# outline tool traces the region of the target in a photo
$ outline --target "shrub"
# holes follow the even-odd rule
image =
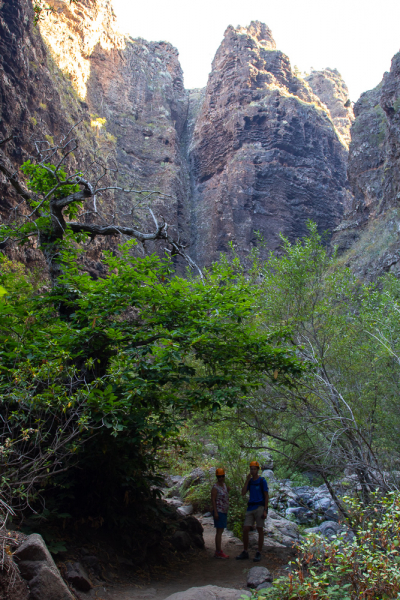
[[[277,579],[271,588],[259,594],[254,592],[252,598],[262,598],[270,600],[295,600],[301,598],[305,600],[364,600],[398,598],[400,590],[400,492],[391,492],[381,498],[376,492],[370,505],[364,507],[357,498],[345,498],[352,521],[355,536],[352,542],[346,541],[343,536],[333,537],[331,541],[327,541],[319,536],[310,536],[298,547],[299,555],[293,564],[294,570],[289,576]]]

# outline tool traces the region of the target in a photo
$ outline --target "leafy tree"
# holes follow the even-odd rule
[[[389,276],[380,282],[381,287],[362,283],[347,269],[330,256],[322,244],[314,225],[310,225],[309,237],[292,245],[283,237],[283,256],[273,256],[260,267],[264,297],[263,316],[268,329],[273,322],[290,329],[291,333],[285,345],[296,349],[298,357],[314,367],[287,387],[287,379],[279,374],[256,391],[245,410],[237,408],[242,421],[269,439],[266,443],[288,467],[317,472],[323,477],[339,507],[347,514],[344,506],[335,495],[331,482],[341,475],[346,466],[356,475],[365,502],[376,487],[387,490],[393,487],[400,456],[398,432],[400,424],[397,402],[399,387],[399,281]]]
[[[3,240],[23,242],[35,234],[48,263],[51,287],[38,283],[3,258],[0,282],[3,291],[0,303],[0,410],[3,425],[0,433],[3,500],[17,510],[47,499],[55,485],[64,490],[74,486],[75,504],[97,512],[100,520],[150,489],[153,479],[155,448],[174,436],[182,419],[192,411],[238,405],[251,387],[257,386],[261,372],[267,377],[277,371],[297,376],[304,368],[291,349],[280,347],[285,333],[276,328],[266,332],[255,317],[260,299],[237,261],[224,261],[198,276],[176,277],[172,255],[134,257],[132,251],[137,242],[160,239],[169,244],[173,254],[179,254],[195,267],[180,241],[171,237],[165,222],[149,235],[133,227],[93,224],[77,220],[82,210],[97,220],[96,199],[108,186],[100,188],[98,182],[107,175],[105,166],[93,186],[80,170],[68,175],[67,158],[75,143],[65,139],[63,145],[45,149],[38,164],[25,163],[21,169],[28,177],[28,192],[1,158],[0,168],[28,205],[13,221],[0,227]],[[103,278],[94,279],[80,267],[86,235],[127,235],[136,239],[121,245],[118,252],[103,252]],[[82,203],[89,198],[94,205],[91,213]]]

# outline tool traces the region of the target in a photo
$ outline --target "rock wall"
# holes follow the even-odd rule
[[[351,140],[350,131],[354,116],[353,110],[349,96],[348,89],[339,72],[335,69],[328,68],[321,71],[317,71],[313,70],[305,79],[313,91],[325,105],[328,109],[333,122],[338,132],[347,146],[347,148]]]
[[[0,2],[0,140],[13,133],[14,139],[0,149],[17,169],[22,163],[32,156],[33,150],[32,139],[48,140],[50,144],[52,139],[66,133],[70,128],[72,123],[89,118],[86,105],[79,100],[70,83],[51,57],[37,27],[33,25],[33,12],[31,4],[28,0],[9,0]],[[0,174],[0,219],[6,219],[17,200],[11,188]],[[34,245],[19,251],[10,251],[15,258],[21,258],[30,265],[42,260]],[[80,136],[81,149],[90,146],[90,129]]]
[[[110,0],[83,0],[74,5],[65,0],[51,0],[56,12],[44,20],[40,27],[42,35],[60,67],[68,73],[75,89],[88,105],[92,124],[100,123],[99,119],[106,119],[106,123],[98,129],[99,137],[114,144],[115,158],[119,171],[117,178],[118,184],[126,188],[145,189],[161,192],[168,197],[154,197],[151,203],[155,213],[164,217],[171,226],[178,227],[183,234],[188,228],[188,175],[185,161],[181,152],[181,139],[188,113],[188,93],[184,90],[182,70],[179,63],[177,49],[165,42],[155,43],[122,35],[118,29]],[[124,224],[128,224],[130,212],[137,198],[131,195],[117,195],[116,205],[124,214]],[[155,227],[148,212],[140,215],[145,225]]]
[[[279,236],[280,232],[293,240],[306,234],[306,222],[311,219],[317,222],[320,231],[332,230],[339,223],[347,197],[346,167],[347,151],[334,126],[327,108],[312,91],[307,83],[292,72],[288,57],[276,48],[271,32],[266,25],[253,21],[248,28],[227,28],[223,41],[214,59],[202,107],[198,115],[189,149],[189,155],[192,177],[192,221],[196,258],[200,264],[206,264],[218,257],[219,252],[227,252],[231,241],[243,256],[257,243],[257,230],[264,237],[268,250],[277,250],[281,242]]]
[[[355,120],[351,130],[351,142],[349,150],[349,164],[348,171],[350,186],[353,193],[353,202],[333,236],[333,243],[337,245],[343,261],[351,267],[361,278],[374,280],[386,271],[400,276],[400,241],[399,237],[400,217],[399,205],[400,195],[400,53],[394,56],[390,72],[385,74],[382,82],[374,89],[364,93],[354,107]]]
[[[249,27],[229,28],[216,55],[206,90],[185,91],[177,50],[165,42],[148,42],[122,35],[117,27],[110,0],[50,0],[51,11],[34,27],[31,0],[1,0],[1,30],[0,133],[18,132],[18,139],[7,147],[8,158],[17,168],[29,155],[29,139],[37,131],[50,139],[64,132],[75,122],[81,120],[80,139],[81,154],[101,151],[115,167],[114,180],[123,187],[159,192],[150,201],[155,214],[165,219],[187,241],[191,254],[203,265],[209,264],[233,244],[244,258],[258,242],[258,232],[265,238],[267,251],[279,249],[281,232],[292,240],[305,234],[307,219],[316,221],[320,231],[332,231],[339,223],[344,209],[349,203],[346,175],[347,150],[344,136],[351,114],[346,106],[346,89],[336,70],[317,73],[307,82],[293,73],[287,56],[276,49],[270,29],[259,22],[252,22]],[[154,227],[148,210],[143,208],[138,195],[110,194],[102,200],[102,211],[110,215],[119,211],[119,222]],[[3,180],[1,206],[4,218],[15,200]],[[98,261],[98,251],[91,258]]]

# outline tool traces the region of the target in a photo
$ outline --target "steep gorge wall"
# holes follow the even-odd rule
[[[94,152],[107,158],[108,166],[117,170],[108,180],[124,188],[155,191],[150,203],[155,213],[184,234],[189,218],[187,213],[189,180],[186,164],[181,151],[181,138],[188,112],[188,95],[183,86],[183,79],[177,51],[168,43],[152,43],[123,36],[118,30],[109,0],[83,0],[75,4],[65,0],[51,0],[52,13],[44,16],[37,27],[33,26],[33,12],[30,0],[5,0],[0,7],[1,76],[0,81],[0,139],[11,133],[17,137],[1,149],[16,169],[33,155],[33,139],[52,140],[67,132],[74,123],[81,122],[76,130],[79,141],[81,156],[92,156]],[[109,192],[100,203],[101,210],[110,220],[115,213],[120,223],[154,229],[154,223],[148,210],[141,210],[140,196]],[[16,199],[8,183],[2,178],[0,207],[2,218],[6,219]],[[14,255],[29,263],[41,261],[41,255],[32,247]],[[114,246],[117,239],[101,241],[101,247]],[[97,251],[92,254],[92,261],[98,261]]]
[[[333,237],[333,242],[337,245],[343,261],[351,267],[360,277],[372,280],[387,271],[400,276],[400,178],[399,174],[400,162],[400,52],[393,57],[390,73],[385,74],[383,80],[376,88],[362,94],[354,108],[356,118],[351,130],[348,174],[353,197],[352,203]]]
[[[270,30],[258,21],[245,28],[229,27],[216,55],[206,90],[185,91],[177,51],[169,44],[135,40],[119,33],[110,0],[80,0],[75,4],[65,0],[50,0],[53,11],[34,28],[30,0],[3,0],[1,6],[2,76],[0,86],[2,134],[18,131],[19,137],[7,149],[8,156],[16,167],[29,156],[29,139],[38,127],[42,135],[54,136],[66,131],[72,123],[82,119],[80,139],[82,153],[99,147],[117,169],[113,178],[120,186],[163,192],[152,200],[152,209],[178,231],[188,243],[191,254],[204,266],[228,250],[231,241],[243,257],[257,242],[257,231],[264,237],[268,251],[280,247],[280,231],[292,240],[305,234],[307,219],[316,221],[320,231],[330,231],[339,224],[343,211],[350,203],[346,177],[346,128],[351,119],[345,87],[336,71],[317,72],[309,83],[293,73],[287,56],[276,49]],[[148,212],[139,210],[139,221],[130,215],[138,199],[128,194],[109,194],[103,201],[104,212],[121,212],[123,224],[139,223],[144,227],[154,227]],[[1,205],[5,216],[12,203],[9,188],[3,180]]]
[[[266,26],[254,21],[247,29],[229,27],[214,60],[202,107],[198,115],[189,149],[189,156],[193,181],[192,218],[196,257],[201,264],[206,264],[227,250],[231,241],[244,256],[257,242],[256,232],[260,231],[266,242],[267,250],[277,250],[281,243],[279,232],[293,240],[306,234],[306,224],[309,219],[316,221],[320,231],[331,231],[339,222],[348,198],[346,172],[347,150],[332,122],[328,109],[313,92],[306,82],[292,72],[288,57],[276,48],[271,32]]]
[[[115,158],[119,169],[117,178],[118,184],[126,188],[145,189],[161,192],[169,198],[155,198],[151,203],[155,213],[164,217],[169,224],[179,229],[184,234],[188,227],[188,177],[185,160],[182,156],[180,142],[188,111],[188,95],[184,88],[182,70],[179,63],[177,49],[165,42],[149,42],[139,39],[135,40],[119,32],[110,0],[84,0],[76,4],[70,4],[65,0],[51,0],[56,12],[44,20],[40,27],[42,35],[58,63],[70,76],[76,90],[87,104],[93,119],[106,119],[106,124],[99,135],[114,141]],[[116,201],[128,221],[132,203],[132,195],[119,195]],[[154,226],[149,216],[141,215],[145,226]]]

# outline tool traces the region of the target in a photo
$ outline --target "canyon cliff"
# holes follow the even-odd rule
[[[332,230],[339,222],[348,198],[346,171],[347,150],[331,119],[329,111],[304,80],[293,73],[287,56],[276,48],[271,32],[265,25],[254,21],[248,28],[228,28],[214,59],[203,103],[198,114],[188,152],[192,177],[192,216],[194,244],[198,261],[203,264],[218,257],[219,252],[226,252],[231,241],[243,255],[257,244],[257,231],[264,237],[267,251],[277,250],[281,244],[280,233],[293,240],[306,234],[306,225],[309,218],[317,223],[320,232]]]
[[[185,90],[177,50],[167,43],[134,39],[119,33],[110,0],[49,1],[52,11],[34,26],[30,0],[2,0],[0,4],[2,53],[0,89],[1,107],[0,135],[17,135],[3,150],[15,168],[32,155],[31,139],[38,135],[47,140],[64,133],[74,122],[81,121],[78,134],[81,154],[101,150],[116,167],[115,180],[121,186],[153,190],[163,194],[154,199],[152,207],[187,242],[189,252],[202,265],[208,265],[232,244],[243,258],[264,237],[263,253],[279,249],[281,232],[292,241],[306,233],[306,223],[310,219],[316,222],[320,232],[330,232],[340,224],[343,211],[352,205],[346,173],[348,132],[352,116],[347,90],[337,71],[328,69],[303,79],[292,71],[289,58],[277,49],[270,29],[257,21],[246,27],[228,28],[215,57],[207,86],[204,90]],[[144,227],[154,227],[148,212],[139,211],[135,222],[130,215],[135,198],[127,194],[110,193],[102,200],[105,212],[124,214],[125,224],[139,223]],[[0,203],[4,219],[15,200],[3,178]],[[33,248],[27,251],[32,260],[36,256]]]
[[[353,193],[352,203],[334,234],[333,243],[337,245],[343,261],[353,269],[360,277],[372,280],[386,272],[400,276],[399,206],[400,192],[399,163],[400,159],[400,52],[393,57],[390,72],[385,74],[382,82],[374,89],[364,93],[354,106],[355,120],[351,130],[348,173],[350,186]]]

